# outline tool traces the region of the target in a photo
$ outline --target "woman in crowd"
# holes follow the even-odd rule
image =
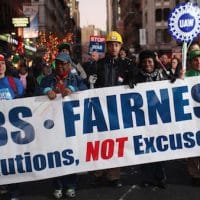
[[[156,55],[153,51],[147,50],[140,52],[139,59],[139,71],[137,75],[132,75],[132,77],[129,77],[129,84],[132,89],[137,83],[148,82],[166,80],[168,79],[168,75],[162,69],[157,66]],[[141,165],[141,172],[142,176],[141,185],[143,187],[152,186],[156,186],[161,188],[165,188],[166,182],[166,178],[165,171],[163,166],[163,162],[157,162],[153,163],[150,163]]]
[[[35,78],[32,73],[29,69],[25,64],[25,63],[22,62],[19,66],[19,70],[18,68],[19,74],[19,78],[22,83],[25,90],[24,98],[25,97],[31,97],[35,95],[35,91],[37,86],[37,83]]]
[[[181,68],[181,64],[178,58],[177,57],[173,57],[171,60],[171,66],[169,70],[170,71],[170,75],[171,75],[175,78],[179,78],[180,74],[180,71],[182,67]]]

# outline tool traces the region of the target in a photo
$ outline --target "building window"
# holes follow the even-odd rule
[[[164,8],[163,11],[163,19],[164,21],[168,21],[168,18],[170,13],[170,9],[168,8]]]
[[[156,17],[155,15],[156,21],[157,22],[158,22],[162,21],[162,9],[156,9],[156,14],[155,12]]]
[[[164,43],[170,43],[172,39],[170,33],[169,35],[168,29],[164,29],[163,32],[163,39]]]
[[[156,32],[156,43],[160,44],[161,42],[162,44],[162,29],[157,29]]]
[[[147,12],[145,12],[145,24],[148,24],[148,21]]]

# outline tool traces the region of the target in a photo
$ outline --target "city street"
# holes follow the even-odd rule
[[[167,176],[168,178],[167,182],[168,182],[166,189],[150,188],[140,188],[137,184],[139,183],[140,175],[138,166],[133,166],[127,167],[122,169],[121,176],[123,187],[119,188],[106,187],[104,186],[96,188],[92,185],[91,176],[88,174],[80,174],[78,177],[79,182],[77,193],[76,200],[134,200],[172,200],[200,200],[200,191],[199,187],[192,185],[186,169],[186,160],[177,160],[175,161],[169,161],[165,163]],[[44,180],[39,182],[26,183],[20,184],[21,196],[20,200],[42,200],[53,199],[52,194],[52,190],[51,181]],[[6,199],[4,196],[0,199]]]
[[[0,0],[0,6],[0,125],[0,200],[52,200],[56,197],[64,200],[200,200],[200,61],[200,0],[123,0]],[[190,157],[197,157],[198,159],[190,160]]]

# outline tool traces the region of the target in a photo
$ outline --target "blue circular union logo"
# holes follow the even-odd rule
[[[181,31],[186,32],[190,32],[194,29],[195,25],[195,18],[191,15],[189,13],[185,13],[187,14],[184,14],[179,18],[178,23],[178,27],[179,27]]]
[[[200,34],[200,7],[197,6],[197,5],[190,2],[186,3],[185,3],[177,5],[171,12],[168,19],[168,29],[173,38],[179,42],[190,42]]]

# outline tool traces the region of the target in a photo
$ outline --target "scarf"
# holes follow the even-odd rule
[[[68,70],[61,75],[56,75],[56,83],[54,91],[57,93],[61,93],[66,87],[64,83],[65,79],[68,77],[70,70]]]
[[[142,70],[141,69],[141,74],[146,78],[146,82],[158,81],[161,80],[161,76],[160,75],[159,70],[156,69],[154,72],[150,73],[145,72]]]

